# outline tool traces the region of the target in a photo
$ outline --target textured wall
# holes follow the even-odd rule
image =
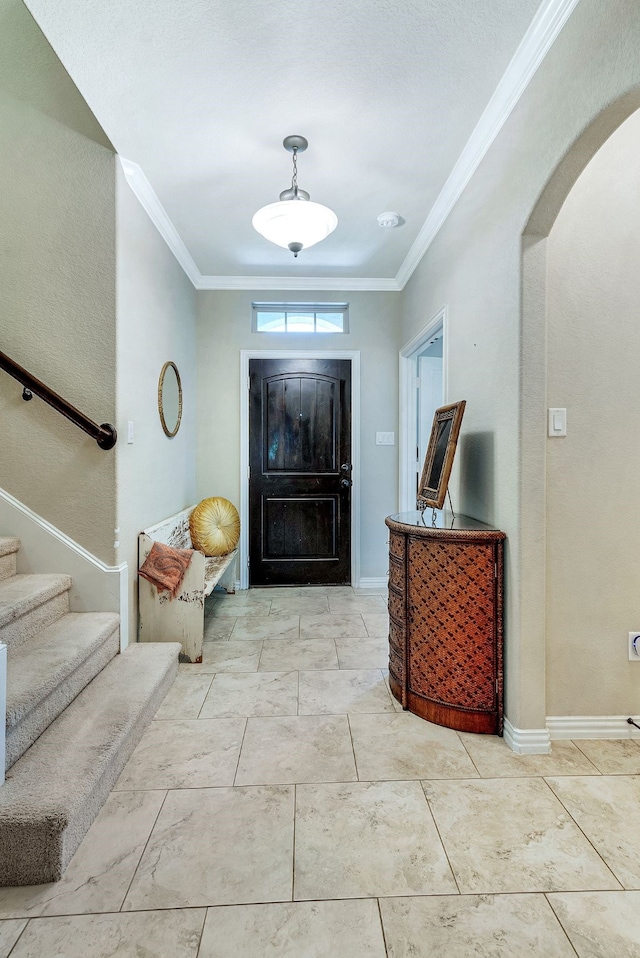
[[[20,0],[4,0],[0,10],[0,349],[97,422],[115,421],[115,207],[114,156],[108,140]],[[0,485],[102,559],[112,563],[115,516],[115,453],[98,450],[97,444],[38,399],[23,403],[19,384],[0,371]]]
[[[593,121],[617,99],[640,86],[640,7],[635,0],[581,0],[403,293],[403,341],[407,341],[445,302],[449,307],[449,395],[467,399],[465,430],[474,444],[473,469],[483,481],[460,468],[460,489],[453,490],[461,510],[498,525],[507,533],[506,711],[516,728],[540,728],[545,722],[544,552],[544,444],[544,357],[529,344],[544,342],[544,330],[521,328],[523,294],[539,298],[544,290],[523,288],[521,238],[538,200],[555,171]],[[578,150],[574,179],[589,157]],[[632,97],[625,107],[627,116],[633,109]]]
[[[202,292],[198,294],[199,421],[198,426],[198,496],[223,495],[240,507],[240,372],[239,353],[240,349],[361,350],[361,509],[360,574],[363,578],[385,576],[388,567],[387,536],[384,517],[397,510],[398,460],[398,364],[400,295],[395,293],[335,293],[306,292],[302,295],[289,292]],[[251,301],[292,301],[301,302],[350,302],[350,333],[345,335],[291,336],[251,333]],[[392,447],[375,445],[375,431],[395,431],[397,443]]]
[[[640,111],[615,132],[585,170],[566,201],[551,232],[548,245],[548,406],[568,409],[568,437],[547,440],[547,708],[549,715],[635,714],[640,706],[640,665],[628,662],[627,633],[640,627],[640,512],[638,502],[640,467],[638,365],[640,357]]]
[[[117,194],[117,426],[120,438],[117,448],[117,523],[119,530],[118,562],[127,561],[129,568],[130,594],[130,639],[135,640],[137,624],[137,536],[139,532],[195,502],[196,375],[195,322],[195,290],[128,185],[118,163]],[[183,392],[183,414],[178,434],[169,439],[162,429],[158,411],[158,380],[164,362],[174,361],[180,374]],[[127,421],[134,422],[134,444],[127,444]]]

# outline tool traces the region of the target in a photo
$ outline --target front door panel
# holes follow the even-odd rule
[[[351,495],[350,362],[346,360],[313,360],[277,359],[250,361],[250,481],[249,485],[250,529],[250,585],[311,584],[347,584],[350,580],[350,507]]]

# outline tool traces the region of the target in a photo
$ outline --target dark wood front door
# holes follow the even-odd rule
[[[349,360],[305,359],[255,359],[250,361],[249,485],[249,581],[251,586],[350,583],[351,439],[351,364]]]

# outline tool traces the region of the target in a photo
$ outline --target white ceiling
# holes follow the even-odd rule
[[[27,5],[120,155],[140,166],[205,281],[213,277],[274,278],[394,279],[406,271],[425,223],[475,127],[527,32],[560,8],[570,11],[578,0],[546,0],[539,12],[540,0],[135,0],[27,0]],[[310,149],[299,157],[299,185],[337,213],[339,226],[328,239],[297,257],[265,240],[251,228],[252,214],[291,184],[291,157],[282,147],[282,139],[293,132],[307,137]],[[396,229],[383,230],[376,223],[378,213],[396,210],[406,222]]]

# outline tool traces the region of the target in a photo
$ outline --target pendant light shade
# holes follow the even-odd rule
[[[253,217],[252,224],[258,233],[274,244],[290,250],[296,258],[299,252],[323,240],[336,228],[338,220],[336,214],[326,206],[311,201],[307,192],[298,188],[297,181],[297,153],[305,150],[308,144],[306,138],[299,136],[288,136],[283,142],[284,148],[293,153],[293,175],[291,188],[280,193],[280,201],[268,205],[258,210]]]
[[[296,256],[300,249],[307,248],[325,239],[337,227],[337,215],[326,206],[303,199],[274,202],[258,210],[252,219],[252,223],[257,232],[273,243],[286,249],[291,249]]]

